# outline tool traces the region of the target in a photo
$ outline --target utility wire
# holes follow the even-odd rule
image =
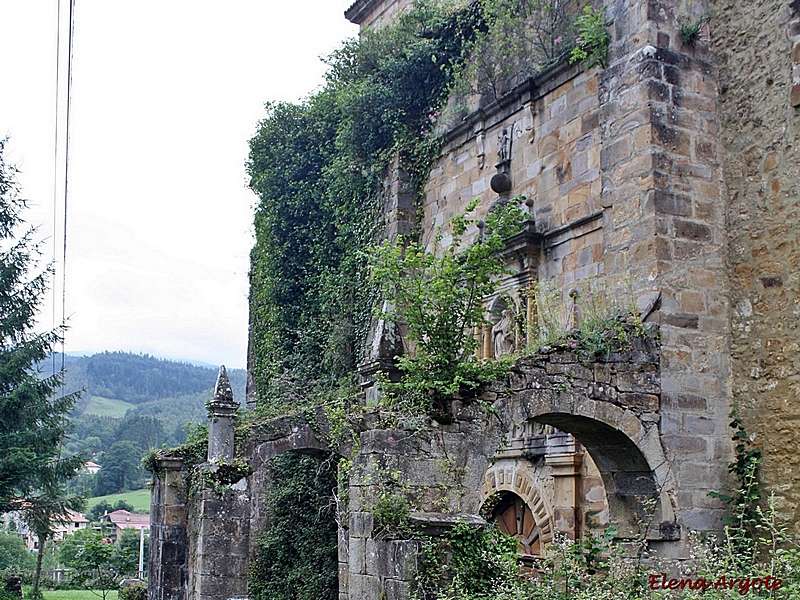
[[[55,117],[53,167],[53,240],[51,256],[51,264],[55,265],[56,255],[55,236],[58,220],[57,214],[59,171],[59,139],[60,93],[61,35],[61,0],[56,0],[57,10],[56,74],[55,83]],[[56,330],[57,300],[57,295],[54,284],[52,300],[52,330]],[[55,353],[51,353],[51,370],[54,374],[56,370],[56,358]]]
[[[65,347],[64,334],[66,322],[66,272],[67,250],[67,233],[69,162],[70,129],[72,75],[72,68],[74,33],[74,16],[75,0],[70,0],[67,69],[65,151],[64,170],[64,193],[63,204],[64,208],[63,233],[62,278],[62,307],[61,318],[62,338],[61,371],[65,369]]]

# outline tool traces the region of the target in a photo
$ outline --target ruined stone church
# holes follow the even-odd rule
[[[599,277],[608,289],[628,289],[645,324],[658,338],[636,338],[632,348],[584,362],[568,347],[546,347],[517,361],[507,382],[489,384],[480,399],[494,408],[489,414],[479,404],[453,399],[451,421],[431,420],[425,431],[376,428],[365,418],[353,472],[399,471],[418,509],[410,518],[433,534],[460,519],[476,523],[488,516],[519,540],[521,556],[539,556],[558,531],[574,539],[613,523],[621,540],[639,532],[644,498],[655,503],[646,539],[661,556],[681,558],[690,531],[718,531],[727,506],[707,493],[735,485],[727,468],[733,457],[729,414],[734,404],[763,455],[762,481],[782,516],[800,534],[800,249],[800,0],[601,0],[611,38],[606,68],[559,62],[496,101],[480,104],[444,135],[445,144],[425,186],[421,210],[401,168],[393,169],[386,184],[386,235],[391,238],[417,227],[431,249],[436,230],[477,197],[480,216],[499,200],[525,196],[526,228],[507,243],[503,256],[510,270],[495,297],[485,299],[488,321],[478,335],[481,359],[517,351],[523,334],[507,316],[536,310],[524,292],[532,283],[548,281],[566,296],[582,281]],[[268,524],[262,507],[271,459],[284,452],[340,452],[327,446],[316,429],[327,427],[323,411],[313,419],[284,418],[251,432],[245,455],[253,472],[220,493],[211,488],[189,495],[180,457],[161,456],[154,478],[149,591],[151,600],[221,600],[246,597],[248,567],[257,534]],[[410,597],[417,542],[374,534],[375,478],[351,476],[344,484],[350,510],[339,526],[339,600],[398,600]],[[210,409],[209,464],[232,456],[231,418],[239,404],[222,377]],[[398,349],[386,323],[376,323],[361,368],[366,398],[376,393],[375,374]],[[410,5],[412,0],[357,0],[344,14],[363,28],[381,27]],[[711,15],[691,45],[681,39],[679,14],[695,19]],[[430,493],[446,486],[447,496]],[[486,501],[496,499],[487,516]]]

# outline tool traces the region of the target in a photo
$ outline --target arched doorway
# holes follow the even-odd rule
[[[501,492],[499,502],[492,512],[491,519],[496,525],[499,530],[517,539],[519,546],[519,551],[523,558],[543,556],[543,543],[541,533],[531,509],[522,498],[512,492]]]
[[[500,530],[516,538],[519,543],[519,551],[524,564],[532,565],[534,558],[543,556],[546,546],[552,541],[554,529],[551,508],[545,498],[546,494],[540,488],[535,478],[534,472],[525,465],[514,461],[500,461],[487,471],[481,490],[484,508],[481,513],[491,522],[495,522]]]

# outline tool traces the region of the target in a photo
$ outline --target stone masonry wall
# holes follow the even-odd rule
[[[182,459],[163,459],[156,464],[157,471],[154,475],[151,496],[151,513],[148,570],[148,598],[155,600],[187,600],[189,548],[188,537],[188,490],[185,483]]]
[[[387,23],[396,17],[398,13],[404,10],[412,4],[412,0],[357,0],[348,9],[345,14],[350,21],[361,26],[361,29],[379,27]]]
[[[553,280],[560,289],[576,281],[601,274],[603,270],[601,221],[599,217],[601,184],[600,173],[600,133],[598,125],[598,79],[596,70],[585,72],[577,66],[571,68],[562,64],[496,103],[477,113],[447,136],[449,140],[426,185],[423,206],[423,241],[430,250],[437,228],[444,226],[474,198],[481,200],[473,216],[482,220],[498,195],[490,189],[490,180],[496,173],[498,136],[505,129],[511,130],[511,197],[523,195],[532,200],[531,217],[535,219],[537,231],[552,232],[546,243],[547,260],[533,267],[541,279]],[[473,226],[466,233],[465,240],[475,239],[479,230]],[[452,241],[446,234],[441,244],[446,248]],[[588,220],[576,228],[570,225]]]
[[[608,68],[602,71],[600,89],[602,146],[601,163],[604,216],[604,258],[607,289],[632,289],[635,295],[660,294],[659,306],[650,319],[659,323],[662,339],[661,371],[663,396],[660,428],[668,462],[679,485],[676,503],[679,521],[689,529],[719,529],[725,506],[707,495],[709,490],[731,490],[726,467],[732,456],[726,418],[730,405],[729,293],[725,259],[726,235],[718,141],[717,72],[701,39],[694,48],[685,46],[679,36],[680,17],[695,19],[706,10],[700,1],[613,0],[606,5],[613,32]]]
[[[713,0],[710,8],[715,16],[710,22],[713,50],[720,69],[720,113],[727,210],[728,264],[731,273],[733,396],[756,443],[764,452],[762,478],[766,489],[775,493],[780,514],[794,522],[795,531],[800,533],[800,461],[797,450],[800,445],[800,265],[800,109],[800,93],[794,91],[793,70],[800,61],[800,2],[787,0],[766,0],[762,2],[738,2],[731,0]]]
[[[533,200],[532,215],[543,241],[536,272],[539,280],[553,283],[565,296],[576,282],[598,275],[611,293],[658,300],[649,319],[660,324],[663,345],[661,370],[664,395],[660,427],[668,458],[681,489],[674,501],[686,526],[703,530],[720,528],[725,506],[707,495],[710,490],[730,490],[732,483],[725,467],[732,457],[726,418],[731,404],[729,286],[725,261],[727,240],[717,118],[717,69],[711,61],[707,41],[699,40],[693,48],[683,44],[679,34],[681,17],[697,19],[706,11],[702,1],[610,0],[604,4],[612,39],[607,68],[587,72],[562,66],[544,74],[497,103],[474,114],[447,136],[448,143],[428,182],[423,208],[423,239],[430,247],[435,231],[476,196],[481,200],[475,216],[481,219],[498,196],[488,187],[497,157],[498,132],[512,130],[511,173],[512,195],[523,194]],[[474,226],[466,237],[478,235]]]
[[[658,486],[642,484],[648,477],[646,462],[659,454],[647,445],[658,444],[657,424],[660,404],[657,348],[654,343],[638,339],[634,350],[611,354],[596,361],[567,348],[550,348],[516,362],[509,384],[493,384],[480,398],[494,407],[489,413],[476,400],[454,400],[451,406],[452,420],[407,419],[395,427],[364,430],[349,479],[349,515],[340,573],[341,599],[360,600],[384,597],[388,600],[408,599],[412,587],[419,542],[391,527],[383,527],[376,516],[404,498],[411,512],[411,522],[424,528],[458,518],[475,520],[487,498],[495,491],[509,490],[525,499],[535,514],[543,541],[551,541],[555,528],[574,534],[616,522],[622,536],[637,534],[635,516],[622,505],[635,494],[659,495]],[[593,460],[574,441],[565,443],[564,434],[549,437],[535,420],[541,419],[573,431],[590,446]],[[676,539],[674,521],[664,528],[661,520],[673,518],[668,505],[655,515],[656,524],[647,536],[653,540]],[[589,476],[578,484],[553,479],[559,472],[577,482],[582,473]],[[665,480],[663,469],[653,468]],[[564,471],[565,464],[579,467]],[[649,455],[645,459],[637,444]]]

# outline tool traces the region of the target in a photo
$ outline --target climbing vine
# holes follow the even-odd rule
[[[482,26],[481,8],[476,4],[460,10],[448,10],[433,2],[421,2],[416,9],[403,14],[396,23],[347,43],[329,58],[330,69],[325,89],[299,105],[272,104],[250,144],[250,186],[260,197],[255,216],[256,244],[252,252],[250,305],[255,378],[262,408],[275,412],[310,400],[335,388],[354,371],[377,297],[373,286],[367,285],[367,263],[362,251],[378,240],[385,168],[398,154],[418,188],[425,177],[440,143],[430,131],[432,110],[445,98],[454,71],[462,60],[468,43]]]
[[[387,168],[397,159],[410,176],[412,186],[420,191],[440,150],[443,130],[452,125],[442,114],[448,103],[474,104],[474,93],[498,97],[519,78],[527,78],[566,55],[576,39],[568,3],[561,0],[474,0],[470,2],[419,0],[390,25],[364,32],[357,40],[348,41],[328,59],[329,70],[325,88],[300,104],[272,103],[250,144],[250,186],[259,197],[255,218],[256,244],[252,251],[250,306],[254,376],[262,411],[271,416],[302,404],[319,403],[353,375],[378,299],[377,286],[368,284],[368,268],[364,250],[380,240]]]
[[[275,457],[270,463],[270,476],[265,508],[270,524],[258,542],[255,557],[251,560],[248,595],[253,600],[277,600],[304,599],[335,600],[338,596],[338,578],[337,531],[333,498],[336,481],[332,461],[320,457],[290,452]]]

